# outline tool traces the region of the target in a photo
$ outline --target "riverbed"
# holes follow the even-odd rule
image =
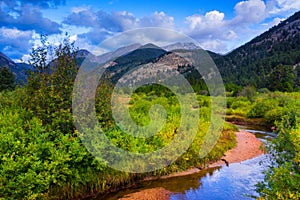
[[[267,166],[268,155],[264,154],[254,158],[237,163],[233,163],[228,166],[221,166],[199,171],[201,172],[188,175],[150,181],[144,181],[134,188],[118,192],[105,197],[99,197],[99,199],[105,199],[114,200],[118,199],[129,200],[137,199],[160,200],[190,200],[213,199],[211,200],[226,199],[241,200],[252,199],[258,196],[255,190],[255,186],[258,182],[262,181],[264,177],[263,172]],[[239,126],[240,129],[244,129],[253,134],[264,143],[271,139],[275,134],[267,132],[263,130],[254,130],[248,127]]]

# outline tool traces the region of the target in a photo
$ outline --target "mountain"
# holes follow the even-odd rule
[[[166,51],[181,50],[179,49],[190,50],[200,49],[202,48],[198,46],[191,42],[187,43],[183,43],[179,42],[177,43],[171,44],[163,47],[163,49],[168,50]]]
[[[232,83],[244,86],[251,85],[260,88],[267,88],[273,90],[279,89],[280,90],[288,88],[288,91],[294,88],[300,88],[300,10],[292,16],[260,35],[240,47],[225,55],[221,55],[208,51],[209,54],[215,62],[222,76],[225,83]],[[110,78],[115,83],[128,72],[134,70],[139,66],[143,66],[144,71],[138,75],[143,78],[150,78],[158,74],[155,73],[158,66],[163,71],[176,70],[181,73],[190,75],[195,83],[200,78],[199,75],[194,76],[193,67],[183,59],[171,52],[178,50],[196,51],[201,48],[192,43],[175,43],[161,48],[151,44],[142,45],[138,43],[122,47],[116,50],[97,56],[94,55],[87,50],[79,50],[77,53],[78,64],[81,64],[83,60],[87,58],[93,63],[109,63],[105,67],[105,75]],[[24,64],[17,64],[0,52],[0,67],[8,66],[16,76],[18,83],[26,82],[26,71],[32,68],[28,65]],[[284,83],[277,87],[275,83],[283,83]],[[131,78],[127,76],[127,81]]]
[[[31,66],[27,64],[23,63],[16,63],[14,62],[4,54],[0,52],[0,68],[3,67],[8,67],[15,76],[16,80],[16,83],[21,85],[26,83],[27,75],[27,71],[31,69]]]
[[[138,43],[136,43],[134,44],[122,47],[119,48],[113,51],[97,56],[97,62],[100,63],[104,63],[110,60],[113,60],[119,57],[127,54],[141,47],[142,45]]]
[[[275,72],[276,67],[280,65],[288,68],[292,67],[294,71],[294,76],[296,79],[294,87],[299,87],[299,78],[300,48],[300,10],[292,16],[260,35],[244,45],[236,49],[224,56],[219,56],[211,54],[223,77],[224,81],[228,83],[231,82],[240,85],[252,85],[262,89],[264,87],[271,88],[273,83],[271,77]]]
[[[271,90],[275,90],[292,91],[296,88],[300,88],[300,10],[292,16],[260,35],[240,47],[225,55],[221,55],[208,51],[209,54],[215,62],[222,76],[225,83],[232,83],[244,86],[251,85],[260,88],[267,88]],[[170,65],[174,70],[174,65],[178,66],[176,70],[180,70],[179,65],[187,65],[180,59],[175,58],[169,51],[182,49],[194,51],[200,48],[192,43],[176,43],[161,48],[166,51],[159,56],[155,56],[151,59],[144,50],[142,54],[129,57],[126,56],[116,61],[117,64],[109,68],[114,76],[120,77],[135,66],[130,66],[130,61],[133,60],[134,65],[138,64],[145,63],[144,58],[149,57],[148,62],[156,63],[156,66],[163,67],[160,63],[163,59],[166,65]],[[184,73],[190,72],[192,78],[194,72],[192,66],[182,68]],[[146,78],[146,71],[153,72],[151,65],[147,65],[148,69],[142,73],[139,72],[140,76]],[[194,80],[202,77],[194,76]],[[122,68],[122,74],[117,70]],[[117,62],[121,60],[126,60],[126,62]],[[152,54],[149,50],[148,55]],[[140,59],[140,63],[136,62]],[[170,63],[170,58],[173,59]],[[147,51],[152,48],[148,48]]]
[[[7,56],[0,52],[0,67],[2,67],[6,66],[10,68],[13,67],[15,67],[16,64],[9,58]]]
[[[154,62],[159,58],[165,54],[167,53],[167,51],[163,49],[152,44],[146,44],[128,53],[116,58],[113,62],[114,64],[110,66],[106,69],[106,76],[110,77],[113,83],[115,83],[126,73],[134,69],[139,66],[150,62]]]

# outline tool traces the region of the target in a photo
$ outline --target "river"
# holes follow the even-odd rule
[[[261,155],[261,156],[238,163],[229,164],[229,166],[217,167],[204,170],[194,174],[179,177],[175,177],[153,181],[147,181],[143,182],[135,188],[132,188],[124,191],[120,191],[104,199],[115,200],[128,195],[132,193],[144,191],[147,189],[163,188],[171,193],[169,200],[199,200],[203,199],[208,200],[229,200],[227,199],[236,200],[242,200],[251,199],[258,196],[255,190],[255,186],[258,182],[262,181],[264,177],[263,172],[267,166],[268,155]],[[274,137],[274,133],[271,133],[259,130],[254,130],[249,127],[245,127],[239,126],[239,128],[255,134],[255,136],[265,143]]]

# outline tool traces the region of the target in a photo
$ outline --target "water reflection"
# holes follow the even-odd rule
[[[163,188],[173,193],[170,197],[171,200],[199,200],[203,199],[208,200],[220,200],[224,199],[239,200],[253,199],[253,197],[259,197],[255,190],[255,186],[258,182],[263,181],[264,176],[263,171],[267,168],[269,155],[261,155],[261,156],[238,163],[230,164],[227,168],[226,166],[213,168],[201,171],[197,173],[190,175],[178,177],[174,177],[166,179],[162,179],[154,181],[148,181],[141,183],[138,187],[116,193],[109,198],[110,200],[117,199],[127,194],[133,193],[152,188]],[[248,127],[240,127],[239,128],[253,133],[258,138],[264,142],[267,142],[275,136],[274,133],[253,130]]]
[[[183,192],[171,195],[171,200],[188,200],[213,199],[211,200],[220,199],[230,199],[235,200],[252,199],[251,196],[254,197],[259,195],[255,191],[255,186],[258,182],[263,180],[264,176],[262,172],[264,168],[267,163],[263,163],[261,167],[260,162],[266,160],[267,155],[262,155],[262,156],[239,163],[232,164],[227,167],[223,167],[219,170],[214,171],[213,175],[207,175],[201,179],[201,186],[196,189],[191,188]],[[186,185],[183,182],[182,185]]]
[[[147,181],[141,184],[138,188],[132,189],[126,191],[120,192],[109,198],[110,200],[119,198],[127,194],[136,192],[151,188],[159,188],[161,187],[173,193],[170,198],[172,200],[199,200],[203,199],[208,200],[220,200],[225,199],[238,200],[253,199],[250,197],[257,197],[258,195],[255,191],[255,184],[263,180],[264,176],[262,172],[265,168],[267,163],[263,162],[261,166],[260,162],[267,160],[267,155],[263,155],[240,163],[229,164],[229,168],[225,166],[208,169],[195,174],[180,177],[176,177],[154,181]]]
[[[127,194],[133,193],[152,188],[161,188],[161,187],[173,193],[179,194],[180,193],[184,194],[187,191],[192,190],[196,191],[199,188],[201,188],[202,183],[201,179],[205,177],[213,176],[215,172],[219,171],[222,167],[214,167],[216,168],[212,168],[205,170],[199,172],[194,174],[184,176],[174,177],[169,178],[143,182],[138,186],[136,188],[132,188],[124,191],[118,192],[119,193],[113,195],[108,198],[110,200],[114,200],[124,196]]]

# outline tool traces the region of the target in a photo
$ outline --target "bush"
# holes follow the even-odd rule
[[[252,118],[259,118],[264,117],[265,113],[277,107],[278,107],[279,103],[276,99],[270,99],[258,98],[257,100],[250,110],[247,114],[247,117]]]
[[[260,193],[261,197],[260,199],[299,199],[300,197],[300,154],[300,128],[297,122],[300,118],[296,118],[295,113],[291,111],[291,113],[282,118],[277,124],[279,132],[278,137],[273,140],[271,145],[268,146],[268,152],[271,154],[273,162],[270,164],[269,168],[265,173],[266,175],[264,181],[257,184],[257,191]]]

